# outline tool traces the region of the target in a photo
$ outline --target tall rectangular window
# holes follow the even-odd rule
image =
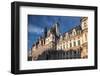
[[[66,44],[66,48],[68,48],[68,44]]]
[[[87,42],[87,35],[85,33],[85,39]]]
[[[63,45],[64,50],[65,49],[65,45]]]
[[[72,47],[72,43],[70,43],[70,47]]]
[[[76,46],[76,42],[74,40],[74,46]]]
[[[80,45],[80,40],[78,40],[78,45]]]

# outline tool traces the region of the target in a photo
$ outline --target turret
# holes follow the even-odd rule
[[[83,17],[81,20],[81,25],[83,31],[85,29],[88,28],[88,24],[87,23],[88,17]]]

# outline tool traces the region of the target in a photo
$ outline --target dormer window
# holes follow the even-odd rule
[[[73,36],[77,35],[76,34],[76,30],[74,28],[73,30]]]
[[[63,38],[61,35],[60,37],[61,41]]]
[[[65,34],[66,40],[68,37],[68,33]]]

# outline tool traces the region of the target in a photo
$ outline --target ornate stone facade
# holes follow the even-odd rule
[[[86,17],[82,17],[81,22],[81,24],[77,26],[73,27],[73,28],[66,32],[61,35],[59,31],[60,30],[59,26],[60,26],[58,22],[56,22],[47,32],[47,28],[45,28],[44,35],[41,37],[40,37],[38,41],[34,44],[33,45],[31,51],[32,49],[32,60],[37,60],[42,58],[40,58],[42,54],[43,55],[44,55],[44,52],[49,51],[47,50],[51,51],[49,50],[53,51],[57,51],[57,53],[50,53],[54,55],[52,57],[60,59],[68,59],[68,57],[70,56],[69,60],[70,59],[77,58],[87,58],[88,56],[88,36],[87,38],[88,34],[88,18]],[[56,54],[58,53],[62,53],[64,55]],[[62,56],[62,58],[58,57],[61,56]],[[48,53],[45,53],[45,55],[46,54]],[[61,52],[62,51],[64,52]]]

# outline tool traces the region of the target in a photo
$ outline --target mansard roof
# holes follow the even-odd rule
[[[68,31],[68,34],[71,34],[73,31],[74,28],[76,30],[76,32],[80,30],[82,30],[80,25],[79,25],[77,26],[76,26]]]

